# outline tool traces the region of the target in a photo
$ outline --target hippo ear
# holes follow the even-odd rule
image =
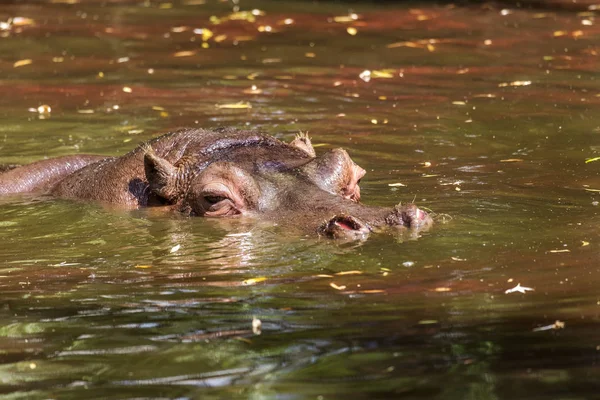
[[[300,132],[290,144],[290,145],[295,147],[303,151],[313,158],[316,157],[316,154],[309,137],[307,133]]]
[[[174,201],[177,197],[176,180],[178,169],[166,160],[156,155],[152,148],[148,146],[144,156],[144,164],[146,179],[148,180],[151,191],[163,198]]]

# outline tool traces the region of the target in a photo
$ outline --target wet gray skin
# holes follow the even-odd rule
[[[270,220],[283,226],[292,226],[296,229],[342,240],[364,239],[374,230],[385,227],[416,232],[429,228],[432,223],[430,216],[413,204],[399,205],[389,208],[370,207],[361,204],[359,182],[366,172],[353,162],[345,150],[335,149],[317,157],[308,137],[301,134],[289,144],[256,132],[231,129],[204,130],[200,129],[183,129],[159,137],[121,157],[113,158],[102,158],[98,156],[70,156],[46,160],[0,173],[0,193],[45,192],[58,197],[97,201],[123,205],[127,207],[166,206],[188,214],[209,217],[224,217],[247,216]]]

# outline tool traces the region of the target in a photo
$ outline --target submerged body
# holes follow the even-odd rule
[[[205,130],[201,129],[182,129],[156,138],[121,157],[107,157],[88,155],[67,156],[38,162],[0,173],[0,194],[32,192],[46,193],[58,197],[105,202],[130,207],[166,205],[188,214],[215,217],[248,215],[296,225],[305,230],[336,238],[357,239],[366,237],[374,228],[388,226],[417,231],[428,228],[433,222],[427,213],[410,204],[389,209],[361,205],[359,182],[366,172],[353,162],[343,149],[335,149],[317,157],[308,137],[300,135],[289,144],[256,132],[232,129]]]

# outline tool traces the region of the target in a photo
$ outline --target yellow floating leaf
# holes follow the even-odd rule
[[[350,14],[346,16],[335,16],[333,19],[334,22],[341,23],[345,23],[352,22],[358,20],[359,16],[357,14],[353,13]]]
[[[132,93],[132,89],[129,87],[124,87],[122,88],[123,92],[128,93]]]
[[[336,275],[358,275],[363,274],[363,272],[358,270],[351,270],[347,271],[342,271],[335,274]]]
[[[345,285],[339,286],[336,284],[332,282],[331,281],[330,286],[333,288],[337,290],[342,290],[346,289],[346,286]]]
[[[380,78],[388,79],[394,77],[393,73],[395,72],[394,70],[390,69],[387,69],[383,70],[375,70],[371,71],[371,77],[375,79]]]
[[[323,274],[318,274],[320,275],[316,275],[316,277],[323,278],[333,278],[333,275]]]
[[[256,277],[258,278],[253,278],[247,279],[243,281],[242,282],[243,285],[253,285],[267,280],[267,278],[265,277]]]
[[[582,241],[582,247],[588,246],[590,243],[591,242],[585,241],[582,240],[581,243]]]
[[[515,81],[511,82],[500,83],[498,86],[499,87],[504,87],[511,86],[515,87],[520,86],[527,86],[532,84],[532,82],[530,81]]]
[[[600,157],[593,157],[595,158],[590,158],[585,160],[585,163],[589,163],[593,162],[598,161],[600,160]]]
[[[510,159],[503,159],[499,161],[501,162],[522,162],[525,160],[516,158],[512,158]]]
[[[16,68],[32,64],[33,61],[30,59],[21,59],[23,60],[16,61],[13,65],[14,68]]]
[[[454,257],[454,256],[450,258],[454,261],[466,261],[466,259],[462,259],[458,257]]]
[[[349,35],[355,36],[358,32],[359,31],[355,28],[353,27],[348,27],[346,30]]]
[[[305,57],[310,58],[315,58],[316,56],[316,54],[312,52],[307,52],[306,54],[305,52]]]
[[[247,102],[238,102],[238,103],[218,104],[216,106],[217,108],[222,109],[248,109],[252,108],[251,104]]]
[[[385,293],[385,290],[377,289],[370,289],[366,290],[362,290],[357,293],[366,294],[374,294]]]
[[[568,253],[571,251],[568,249],[557,249],[553,250],[550,250],[549,253]]]
[[[565,31],[554,31],[553,34],[554,37],[557,37],[564,36],[568,33]]]
[[[437,287],[433,290],[436,292],[447,292],[451,291],[451,288],[447,287]]]
[[[152,266],[150,265],[136,265],[135,268],[141,269],[145,269],[152,268]]]
[[[12,25],[17,26],[25,26],[34,25],[35,23],[35,21],[33,19],[25,17],[14,17],[11,22],[12,22]]]
[[[187,57],[192,56],[196,54],[196,51],[179,51],[181,52],[177,52],[172,56],[177,57]]]
[[[427,46],[426,46],[428,51],[432,52],[435,51],[435,46],[431,45],[432,44],[427,44]]]

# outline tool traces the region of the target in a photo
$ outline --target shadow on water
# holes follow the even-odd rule
[[[554,399],[594,398],[598,392],[598,200],[598,144],[600,89],[597,73],[599,32],[594,4],[563,2],[533,2],[536,8],[470,2],[466,4],[257,1],[250,4],[192,0],[170,1],[78,1],[8,2],[0,9],[0,73],[4,96],[0,96],[0,164],[22,164],[47,157],[77,153],[120,155],[159,133],[181,126],[258,128],[288,141],[299,131],[309,131],[318,152],[343,146],[368,173],[360,184],[364,203],[382,206],[412,201],[439,214],[435,227],[416,239],[381,233],[360,244],[339,244],[263,221],[192,219],[151,209],[130,211],[47,198],[19,196],[0,199],[0,392],[7,398],[225,398],[256,399],[521,398]]]

